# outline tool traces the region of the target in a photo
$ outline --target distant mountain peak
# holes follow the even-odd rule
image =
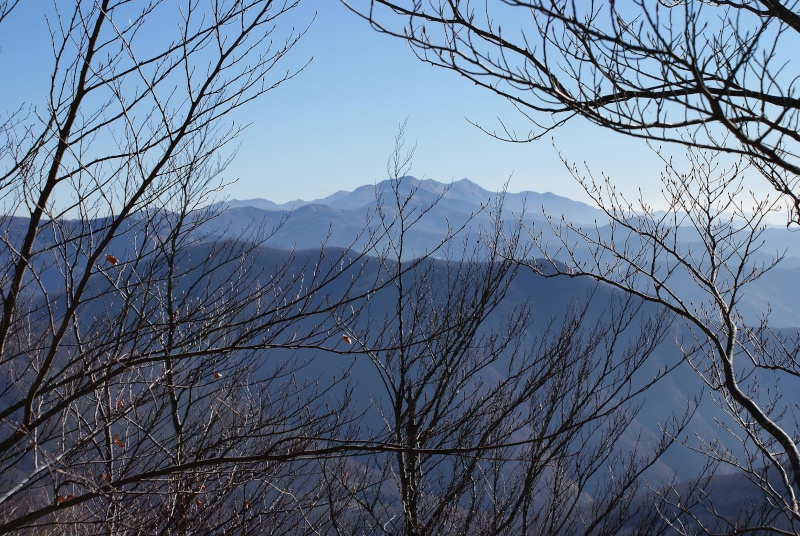
[[[231,200],[223,204],[231,208],[248,206],[271,211],[289,211],[310,205],[321,205],[340,210],[357,210],[361,212],[368,210],[376,204],[376,196],[381,196],[387,201],[386,195],[395,187],[399,186],[400,192],[406,197],[413,189],[416,193],[415,200],[421,204],[430,204],[438,200],[439,206],[437,210],[447,214],[460,213],[467,214],[476,212],[496,197],[497,193],[486,189],[468,178],[464,178],[448,183],[429,178],[421,179],[411,176],[407,176],[397,179],[388,179],[371,184],[362,185],[350,191],[340,190],[326,197],[312,200],[297,200],[279,204],[265,199]],[[506,213],[518,217],[524,212],[534,218],[541,217],[542,207],[553,217],[559,218],[563,215],[567,220],[577,223],[592,223],[597,219],[602,219],[602,213],[596,208],[550,192],[542,193],[525,191],[517,193],[506,192],[504,198],[504,206]]]

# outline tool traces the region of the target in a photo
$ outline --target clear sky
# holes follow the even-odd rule
[[[238,157],[229,171],[241,179],[229,192],[234,198],[261,197],[279,201],[316,198],[386,178],[386,164],[400,123],[407,119],[406,138],[409,144],[417,143],[412,174],[445,182],[467,178],[490,190],[498,190],[510,178],[510,191],[549,191],[575,198],[581,197],[579,189],[569,177],[549,138],[535,143],[513,144],[495,140],[468,122],[468,118],[490,129],[499,128],[498,116],[525,134],[530,126],[510,104],[452,73],[420,62],[404,42],[379,34],[335,0],[323,0],[304,3],[294,15],[300,22],[318,14],[308,34],[292,53],[297,64],[310,56],[314,59],[304,72],[263,99],[242,142]],[[658,173],[657,159],[638,142],[610,135],[593,126],[575,123],[555,134],[556,145],[572,160],[589,160],[593,166],[619,174],[621,180],[638,182],[644,172]],[[625,162],[620,162],[620,153],[626,154]]]
[[[224,175],[239,180],[226,191],[227,196],[242,199],[259,197],[279,202],[317,198],[386,179],[386,163],[400,124],[407,119],[406,140],[417,146],[412,175],[446,182],[467,178],[494,192],[510,179],[509,191],[551,192],[581,200],[586,199],[558,158],[553,142],[568,160],[588,163],[594,171],[608,173],[623,190],[634,193],[640,186],[658,207],[660,162],[642,141],[632,140],[577,120],[555,132],[554,138],[526,144],[513,144],[495,140],[467,122],[471,120],[490,130],[499,127],[498,116],[524,134],[529,125],[511,105],[450,72],[421,63],[403,41],[378,34],[336,0],[304,0],[294,12],[280,19],[277,23],[302,28],[315,19],[307,34],[285,60],[284,68],[296,68],[312,60],[304,71],[248,107],[237,119],[251,124],[240,138],[239,153]],[[35,69],[52,61],[42,14],[49,0],[23,3],[10,21],[0,27],[0,73],[16,73],[17,77],[0,85],[0,103],[20,103],[47,88],[47,71]]]

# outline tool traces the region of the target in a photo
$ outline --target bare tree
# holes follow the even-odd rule
[[[637,394],[654,380],[639,382],[636,374],[664,335],[664,313],[643,315],[642,302],[620,297],[606,319],[584,332],[578,329],[584,306],[552,325],[525,351],[525,308],[508,314],[504,329],[493,333],[483,323],[499,312],[515,271],[516,242],[503,252],[500,227],[482,237],[491,247],[475,246],[459,260],[407,259],[404,234],[421,215],[396,189],[366,242],[387,248],[377,261],[350,251],[279,252],[263,247],[270,230],[218,239],[209,200],[223,187],[224,150],[241,130],[229,121],[233,112],[296,74],[276,69],[303,33],[279,24],[298,3],[255,0],[245,2],[155,1],[140,7],[123,0],[55,3],[49,23],[54,54],[47,102],[8,113],[0,127],[0,194],[3,203],[0,286],[0,532],[43,534],[315,533],[341,530],[356,518],[391,533],[393,505],[374,489],[399,489],[404,532],[615,532],[635,507],[633,496],[643,472],[671,442],[668,437],[652,451],[631,454],[607,448],[631,426]],[[387,415],[386,427],[366,428],[347,381],[350,366],[374,366],[387,396],[374,404]],[[332,355],[360,355],[336,377],[316,378],[292,352],[320,348]],[[394,293],[383,324],[369,321],[375,294]],[[175,34],[149,31],[155,20],[176,20]],[[0,23],[14,10],[16,2],[0,2]],[[602,500],[583,502],[588,489],[603,490]],[[375,461],[376,470],[360,473],[364,460]],[[644,331],[630,329],[641,319]]]
[[[169,534],[311,530],[302,516],[306,496],[315,501],[302,461],[289,463],[322,448],[314,439],[339,435],[346,422],[347,397],[332,407],[326,392],[340,380],[317,382],[297,378],[302,363],[287,356],[264,360],[264,350],[318,347],[329,338],[321,325],[349,295],[363,268],[359,255],[344,251],[295,254],[264,249],[265,229],[244,239],[214,238],[212,197],[225,183],[219,176],[228,160],[222,152],[240,132],[230,114],[293,76],[298,70],[277,70],[302,33],[283,23],[298,2],[127,2],[104,1],[55,2],[48,17],[54,57],[47,100],[9,113],[0,126],[0,195],[2,199],[0,362],[0,532],[107,534],[138,533]],[[8,24],[16,2],[0,2],[0,22]]]
[[[508,130],[493,134],[520,142],[537,139],[576,116],[629,136],[676,143],[745,155],[779,193],[787,197],[794,206],[794,219],[800,218],[799,149],[796,57],[791,53],[800,43],[800,3],[756,0],[726,1],[682,0],[612,0],[606,3],[553,0],[343,0],[346,5],[366,19],[378,31],[407,40],[421,60],[451,70],[509,100],[532,122],[533,129],[522,136]]]
[[[635,434],[632,423],[638,411],[638,395],[669,371],[642,377],[641,370],[666,337],[670,319],[666,311],[648,310],[638,298],[596,290],[602,297],[569,302],[562,312],[535,322],[519,293],[516,258],[524,253],[518,234],[509,239],[502,224],[482,231],[479,241],[463,240],[454,258],[451,238],[440,244],[437,257],[406,258],[406,237],[431,207],[415,202],[415,188],[405,176],[410,155],[402,159],[400,142],[390,163],[391,188],[382,193],[379,214],[385,240],[379,263],[391,284],[377,291],[357,314],[342,310],[338,325],[358,353],[352,368],[370,385],[371,402],[357,409],[365,416],[360,428],[378,448],[376,452],[323,464],[328,519],[326,529],[336,534],[360,530],[377,534],[615,534],[634,516],[644,525],[649,514],[635,498],[642,485],[642,475],[672,443],[670,435],[648,448],[617,444],[625,434]],[[682,414],[668,425],[674,437],[686,420]],[[496,215],[502,208],[502,200],[493,209]]]
[[[786,51],[796,49],[800,18],[797,2],[749,1],[611,1],[607,3],[527,0],[441,1],[344,0],[378,31],[407,40],[421,60],[453,71],[512,102],[533,124],[533,130],[521,136],[508,129],[489,133],[513,141],[534,141],[576,116],[632,137],[677,143],[699,150],[738,154],[766,178],[777,192],[793,204],[791,219],[797,223],[800,213],[795,58]],[[796,336],[770,328],[765,320],[755,326],[744,323],[738,308],[744,289],[779,260],[778,254],[759,264],[763,218],[776,206],[774,201],[752,199],[749,206],[742,205],[740,175],[744,165],[719,173],[714,155],[695,153],[688,159],[696,168],[678,173],[669,161],[665,184],[670,211],[662,218],[644,200],[631,204],[606,181],[597,181],[570,168],[613,222],[610,230],[589,230],[552,221],[561,248],[540,242],[542,254],[558,251],[572,260],[565,269],[556,263],[557,275],[588,275],[668,308],[693,327],[695,342],[684,347],[687,356],[730,414],[730,431],[739,448],[735,452],[715,444],[695,446],[718,463],[734,465],[760,490],[759,507],[732,516],[702,498],[703,486],[669,490],[663,497],[674,505],[663,510],[674,527],[686,532],[756,530],[796,533],[798,484],[797,426],[787,394],[796,370]],[[688,249],[677,237],[688,232],[682,224],[694,230],[700,247]],[[687,507],[686,490],[697,492],[694,509]]]
[[[588,276],[670,310],[690,331],[676,341],[687,360],[709,388],[714,401],[728,414],[728,420],[720,422],[720,430],[727,440],[705,436],[696,441],[682,439],[686,446],[707,456],[710,461],[707,474],[692,485],[672,486],[658,491],[661,501],[658,507],[669,527],[682,533],[750,533],[757,530],[796,535],[800,529],[797,493],[800,488],[800,458],[797,445],[798,423],[794,409],[796,401],[793,395],[798,377],[797,353],[799,340],[796,331],[775,329],[768,324],[768,311],[756,325],[746,323],[739,308],[749,285],[778,264],[782,256],[763,251],[764,218],[778,207],[778,201],[745,196],[741,185],[742,163],[725,168],[714,158],[716,153],[690,152],[686,168],[666,158],[662,181],[669,210],[659,214],[646,201],[628,202],[607,177],[601,181],[571,165],[570,171],[611,220],[610,228],[585,229],[562,221],[550,220],[550,229],[559,238],[559,256],[567,264],[528,265],[548,277]],[[740,476],[736,488],[751,494],[731,511],[731,485],[719,492],[720,479],[712,475],[718,467],[734,468]],[[537,239],[546,258],[554,249]]]

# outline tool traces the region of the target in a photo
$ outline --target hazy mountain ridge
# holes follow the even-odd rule
[[[466,178],[448,184],[431,179],[420,180],[413,177],[405,177],[400,180],[400,191],[403,196],[408,196],[412,188],[416,188],[414,196],[415,202],[423,205],[431,203],[442,196],[436,211],[458,209],[458,212],[477,212],[497,198],[498,193],[487,190]],[[391,196],[391,180],[385,180],[372,185],[361,186],[351,191],[340,190],[327,197],[309,201],[297,200],[279,204],[263,198],[243,200],[227,200],[219,204],[227,208],[255,207],[263,210],[290,211],[309,205],[323,205],[342,210],[366,210],[374,206],[378,195]],[[567,220],[583,224],[591,224],[595,221],[603,221],[604,215],[598,208],[564,197],[549,192],[541,193],[530,191],[516,193],[505,192],[504,197],[505,213],[520,216],[523,212],[530,217],[541,217],[542,206],[546,208],[549,214],[563,215]]]
[[[517,307],[528,304],[534,319],[530,336],[532,340],[545,328],[559,325],[559,317],[573,305],[583,303],[590,294],[594,299],[583,320],[588,330],[600,322],[607,309],[607,304],[620,292],[602,284],[598,288],[590,278],[550,279],[523,269],[512,282],[501,306],[491,315],[482,329],[491,330],[500,326],[505,315]],[[332,357],[323,350],[302,348],[287,350],[276,349],[269,352],[271,363],[287,359],[309,365],[297,374],[301,380],[312,382],[346,374],[356,396],[353,397],[356,411],[364,417],[361,424],[366,430],[382,428],[384,422],[378,407],[385,402],[385,394],[375,389],[382,381],[370,360],[364,356]],[[686,403],[688,394],[702,390],[701,380],[684,363],[635,400],[641,405],[631,427],[620,440],[619,448],[647,448],[656,444],[660,437],[660,426],[667,421],[672,411],[679,411]],[[248,253],[250,269],[266,278],[286,263],[297,284],[307,279],[318,263],[325,264],[340,257],[342,251],[333,247],[320,257],[319,249],[290,252],[279,249],[264,248]],[[99,273],[91,277],[88,293],[89,298],[79,313],[80,319],[93,329],[104,329],[102,307],[120,308],[122,298],[114,292],[112,283]],[[672,449],[647,472],[652,484],[692,478],[701,465],[703,459],[682,449]],[[696,433],[705,438],[718,436],[723,443],[735,447],[715,423],[726,421],[726,415],[708,399],[682,435],[688,438]],[[672,339],[663,342],[651,360],[637,373],[634,383],[646,384],[661,369],[680,359]],[[364,321],[394,307],[392,288],[372,294],[369,299],[375,314],[365,316],[351,329],[368,331],[369,327]],[[351,271],[362,270],[363,282],[357,284],[358,291],[366,291],[368,283],[383,269],[377,259],[366,257],[364,267],[350,266]],[[186,250],[182,262],[190,265],[207,257],[213,246],[209,243],[197,243]],[[316,300],[345,295],[350,276],[334,280]],[[234,276],[234,265],[218,272],[203,275],[213,287]],[[180,293],[193,285],[198,275],[181,266],[187,276],[178,281],[175,292]],[[503,376],[508,357],[482,371],[484,377]],[[320,325],[319,329],[330,328],[330,336],[320,347],[335,347],[340,338],[340,331],[334,326]],[[444,261],[430,259],[431,277],[442,277],[448,266]],[[55,293],[47,298],[57,310],[64,310],[66,296]],[[658,310],[654,305],[645,305],[641,313],[643,317]],[[679,321],[674,329],[682,330]]]
[[[340,191],[322,199],[277,204],[267,200],[229,200],[218,205],[225,210],[204,229],[213,236],[263,236],[270,247],[306,249],[320,246],[379,251],[383,244],[372,240],[380,225],[377,209],[379,199],[382,212],[390,219],[397,212],[391,180],[361,187],[350,192]],[[466,179],[447,184],[428,179],[424,180],[407,177],[400,180],[397,189],[401,203],[415,190],[411,206],[418,210],[433,206],[405,236],[408,257],[424,255],[437,247],[450,230],[466,225],[464,230],[452,239],[451,250],[458,251],[476,241],[480,230],[493,226],[495,204],[499,196]],[[770,323],[778,327],[800,326],[800,311],[790,289],[800,289],[800,235],[784,227],[767,227],[762,234],[763,247],[752,258],[767,264],[780,255],[786,256],[778,266],[747,287],[740,303],[747,322],[756,324],[767,310],[771,310]],[[521,192],[504,194],[501,218],[511,229],[521,216],[528,227],[540,236],[542,243],[553,246],[547,250],[557,258],[562,246],[543,215],[548,214],[556,223],[561,219],[594,229],[602,236],[611,236],[607,216],[598,208],[550,193]],[[701,246],[696,231],[685,226],[679,228],[678,237],[683,246]],[[679,290],[691,296],[693,281],[676,280]],[[589,259],[592,252],[579,246],[575,253]]]
[[[574,304],[583,303],[589,294],[595,297],[583,320],[588,329],[601,321],[609,303],[620,292],[604,284],[595,289],[595,283],[587,277],[550,279],[523,269],[512,282],[502,305],[489,318],[484,329],[491,330],[500,325],[503,317],[516,307],[529,304],[534,320],[531,332],[531,339]],[[381,380],[370,360],[363,356],[333,358],[324,351],[309,349],[296,350],[272,350],[272,360],[285,358],[310,365],[298,376],[310,382],[347,374],[355,395],[356,411],[364,416],[362,426],[368,430],[382,427],[384,423],[376,405],[385,404],[384,395],[374,389]],[[661,428],[673,411],[680,412],[692,396],[703,390],[702,382],[686,363],[682,364],[636,399],[637,414],[630,428],[621,438],[618,448],[651,448],[660,440]],[[320,258],[319,249],[290,252],[278,249],[265,248],[252,253],[252,269],[267,276],[286,262],[291,267],[289,272],[297,275],[312,270],[320,259],[336,259],[341,254],[339,248],[331,248]],[[693,478],[701,468],[704,458],[680,447],[675,447],[667,452],[647,473],[649,482],[655,486],[672,480],[683,481]],[[691,443],[700,437],[706,440],[717,438],[730,448],[736,449],[737,443],[721,429],[720,423],[728,422],[728,416],[706,396],[699,410],[681,436]],[[672,338],[667,338],[636,377],[643,384],[681,357]],[[375,314],[364,317],[380,317],[379,311],[393,308],[391,291],[379,291],[370,298]],[[382,269],[376,259],[366,258],[362,286]],[[197,244],[187,250],[186,260],[206,258],[208,244]],[[335,281],[325,291],[332,296],[343,295],[350,278],[346,277]],[[444,261],[430,259],[433,278],[449,269]],[[503,375],[505,361],[500,361],[483,372],[487,377]],[[679,334],[691,338],[682,322],[676,320],[672,330],[675,337]],[[338,330],[332,326],[330,338],[323,346],[335,347],[340,338]],[[94,293],[104,296],[108,282],[98,276]],[[657,306],[645,305],[641,313],[642,318],[657,311]],[[213,279],[222,280],[232,277],[232,273],[213,273]],[[368,324],[357,323],[352,326],[353,330],[368,330]],[[191,285],[193,281],[180,281],[181,288]],[[796,394],[788,393],[787,397],[796,402]],[[90,317],[96,314],[90,309],[85,314]]]
[[[267,242],[273,249],[266,247],[254,252],[252,268],[259,273],[270,274],[283,262],[290,262],[292,274],[314,267],[321,242],[330,235],[328,255],[332,255],[336,240],[353,240],[364,228],[373,207],[365,205],[355,209],[345,209],[344,196],[339,196],[342,205],[338,207],[317,203],[303,205],[292,212],[270,211],[247,205],[229,209],[203,227],[214,231],[202,242],[187,249],[186,260],[207,258],[209,242],[217,237],[223,240],[239,237],[243,229],[253,231],[260,226],[270,229],[272,225],[289,240],[294,239],[294,246],[303,242],[305,251],[288,252],[286,247],[276,245],[272,239]],[[630,431],[624,436],[621,446],[647,446],[657,441],[663,423],[671,410],[680,410],[690,394],[698,392],[702,387],[696,375],[684,364],[641,396],[642,407]],[[588,278],[566,279],[546,279],[524,269],[510,287],[504,309],[523,303],[531,304],[537,325],[541,326],[571,303],[584,299],[595,284]],[[796,292],[787,292],[787,281],[799,281],[797,269],[781,269],[772,272],[782,278],[762,280],[765,288],[762,292],[748,294],[745,301],[752,300],[755,313],[768,302],[784,318],[798,317],[797,307],[792,305]],[[683,480],[693,477],[703,461],[702,457],[690,455],[685,449],[674,448],[655,464],[648,475],[655,482],[666,482],[672,479]],[[372,406],[374,398],[375,372],[367,361],[362,358],[352,370],[351,384],[364,406],[358,409],[367,412],[365,425],[379,426],[382,421]],[[727,417],[707,398],[682,436],[726,439],[719,426]],[[436,217],[467,217],[468,213],[438,212],[434,209],[408,239],[420,247],[433,244],[443,229]],[[292,354],[300,362],[313,363],[312,375],[325,377],[342,372],[353,360],[332,360],[311,349]],[[136,225],[146,220],[133,217],[111,245],[111,250],[124,264],[134,245],[141,243],[133,238],[141,231]],[[642,382],[652,377],[654,371],[680,358],[672,340],[667,340],[642,373]],[[599,304],[585,320],[589,326],[598,319],[602,306],[616,291],[603,285],[596,295]],[[109,283],[98,275],[93,277],[93,294],[100,296],[110,291]],[[19,218],[12,227],[21,231],[26,228],[27,219]],[[88,306],[85,318],[100,318],[99,311]],[[438,195],[435,184],[426,184],[431,199]],[[685,327],[676,322],[674,333],[685,333]],[[327,290],[337,295],[336,285],[346,283],[347,277]],[[48,231],[44,228],[39,240],[48,241]],[[445,269],[440,260],[432,259],[438,270]],[[215,273],[213,277],[223,279],[233,274]],[[105,225],[104,221],[90,222],[89,227]],[[795,393],[787,393],[792,403],[797,402]],[[74,221],[77,229],[86,222]],[[486,372],[501,375],[501,369]],[[367,263],[378,264],[374,259],[366,259]],[[185,280],[180,285],[189,285],[194,282]]]

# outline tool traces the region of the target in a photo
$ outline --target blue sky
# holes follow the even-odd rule
[[[510,190],[550,191],[571,197],[580,197],[580,190],[569,177],[549,139],[527,144],[512,144],[495,140],[467,122],[467,118],[491,129],[499,127],[498,116],[527,133],[529,126],[511,105],[450,72],[421,63],[402,41],[378,34],[335,0],[303,3],[294,16],[299,21],[311,19],[315,10],[318,16],[304,39],[293,52],[293,61],[299,64],[308,57],[314,57],[307,70],[263,99],[243,140],[237,158],[228,171],[240,179],[228,192],[234,197],[263,197],[279,201],[322,197],[342,189],[347,190],[385,178],[386,163],[399,125],[407,119],[406,143],[416,145],[412,174],[445,182],[467,177],[490,190],[498,190],[510,178]],[[643,169],[658,170],[656,159],[638,142],[610,135],[590,125],[575,123],[556,133],[556,143],[569,159],[578,160],[589,159],[594,166],[619,173],[622,180],[640,179]],[[626,163],[610,156],[625,147]]]
[[[313,59],[301,74],[270,92],[235,118],[250,125],[240,137],[238,155],[224,174],[229,179],[238,179],[224,194],[239,199],[259,197],[281,202],[297,199],[313,199],[386,179],[386,163],[400,124],[407,120],[406,143],[417,146],[412,174],[445,182],[467,178],[492,191],[499,189],[508,181],[510,191],[552,192],[584,201],[585,197],[562,165],[553,144],[571,161],[585,162],[595,171],[608,173],[623,190],[635,194],[637,187],[658,207],[660,160],[642,143],[576,120],[541,142],[514,144],[497,141],[467,122],[467,118],[491,130],[499,127],[498,116],[521,132],[528,132],[528,123],[509,104],[452,73],[419,62],[404,42],[378,34],[336,0],[307,0],[278,23],[301,28],[314,20],[308,32],[283,63],[284,68],[296,68]],[[41,10],[52,3],[26,2],[0,29],[0,73],[17,73],[15,80],[0,87],[0,102],[17,104],[47,89],[47,71],[30,67],[52,62]]]

